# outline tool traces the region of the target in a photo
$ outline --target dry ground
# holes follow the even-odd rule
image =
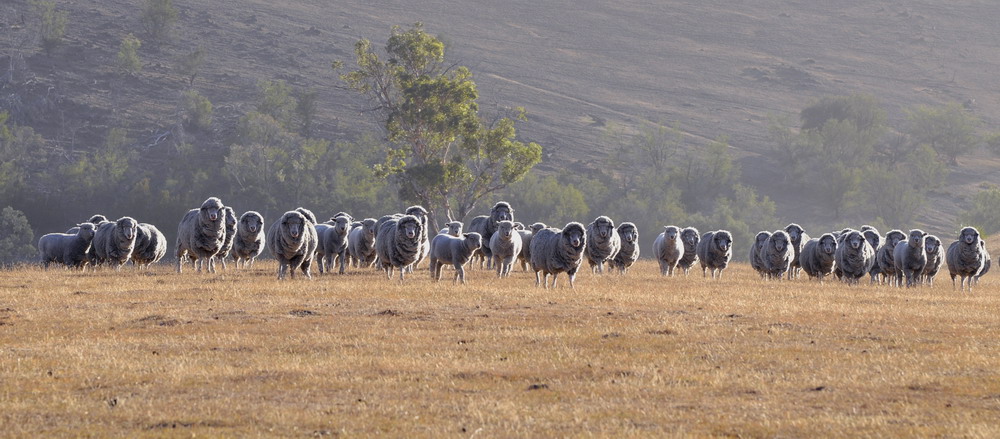
[[[699,436],[923,436],[1000,437],[1000,286],[995,275],[987,276],[973,295],[954,292],[947,280],[915,290],[794,282],[764,283],[739,264],[717,283],[697,277],[660,278],[653,263],[644,261],[626,277],[581,275],[576,289],[533,289],[533,279],[519,271],[503,282],[482,271],[470,272],[470,285],[432,284],[423,270],[403,286],[367,272],[282,282],[274,281],[272,261],[251,271],[215,275],[175,274],[165,265],[146,273],[104,271],[84,274],[28,268],[0,273],[0,436],[322,436],[365,437],[380,433],[404,437]]]

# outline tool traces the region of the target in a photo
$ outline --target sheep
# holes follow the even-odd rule
[[[378,264],[384,271],[388,279],[392,278],[393,270],[397,267],[400,271],[400,282],[404,280],[404,269],[415,262],[421,250],[422,226],[419,219],[412,215],[404,215],[396,219],[390,219],[382,224],[376,235],[376,245]]]
[[[221,263],[224,270],[227,268],[226,261],[226,257],[230,252],[233,246],[233,241],[236,235],[237,223],[237,219],[235,215],[235,211],[229,206],[224,206],[222,212],[224,223],[224,235],[223,240],[218,252],[212,259],[218,258]]]
[[[480,234],[484,242],[488,244],[496,230],[498,223],[505,220],[514,221],[513,215],[514,211],[508,202],[501,201],[494,204],[488,217],[484,215],[473,218],[468,229],[471,232],[475,232]],[[483,245],[475,255],[483,258],[488,268],[492,268],[492,264],[491,251],[488,245]]]
[[[656,258],[660,268],[661,276],[673,276],[675,270],[685,251],[685,245],[682,241],[681,231],[677,226],[664,226],[664,232],[661,232],[654,241],[653,246],[653,256]]]
[[[438,234],[446,234],[454,237],[458,237],[462,235],[463,229],[463,223],[456,221],[448,222],[445,227],[440,230]]]
[[[373,218],[368,218],[361,221],[361,225],[357,227],[352,228],[348,236],[348,249],[353,265],[357,268],[369,268],[374,264],[376,257],[375,241],[377,220]]]
[[[350,225],[351,221],[349,216],[336,216],[331,220],[335,221],[333,225],[329,227],[321,234],[317,231],[323,252],[323,258],[326,262],[319,265],[325,267],[327,271],[331,271],[335,257],[339,262],[339,274],[344,274],[346,269],[348,254]]]
[[[860,277],[867,275],[870,271],[872,266],[875,262],[875,253],[868,242],[859,231],[852,230],[847,233],[842,234],[842,239],[838,243],[835,255],[835,262],[842,279],[850,285],[857,285]]]
[[[708,232],[703,235],[700,240],[697,248],[697,252],[700,263],[703,270],[703,277],[707,277],[709,269],[713,279],[721,279],[723,270],[727,267],[732,255],[732,236],[730,232],[722,230],[712,232]]]
[[[772,233],[770,237],[766,240],[761,252],[761,257],[764,269],[768,278],[780,280],[784,277],[785,272],[789,271],[791,266],[795,251],[789,234],[783,230],[779,230]]]
[[[756,234],[754,242],[750,248],[748,257],[752,268],[764,279],[767,275],[764,265],[762,250],[766,243],[767,239],[771,237],[771,232],[766,231],[762,231]]]
[[[439,234],[431,242],[429,259],[431,276],[435,281],[440,281],[443,264],[452,264],[455,269],[455,284],[460,280],[462,284],[466,284],[464,266],[471,258],[473,253],[482,246],[482,237],[478,233],[472,232],[457,237],[446,234]]]
[[[980,235],[977,229],[973,227],[965,227],[961,231],[957,240],[950,245],[946,253],[946,262],[953,285],[955,287],[955,278],[959,277],[962,291],[966,290],[966,282],[968,279],[968,289],[971,293],[974,277],[980,275],[986,265],[987,257],[985,251],[985,246],[981,243]]]
[[[200,208],[192,209],[185,214],[179,224],[176,242],[176,271],[181,274],[182,268],[182,263],[187,257],[191,258],[197,272],[201,272],[204,261],[208,263],[207,272],[215,273],[213,257],[218,253],[222,246],[225,238],[225,222],[223,216],[223,205],[220,199],[213,196],[204,201]]]
[[[290,269],[290,277],[294,279],[296,270],[300,268],[306,278],[311,278],[310,269],[318,242],[315,226],[315,215],[305,209],[300,208],[285,213],[275,222],[271,225],[266,235],[266,242],[269,250],[279,263],[277,274],[279,280],[284,278]]]
[[[325,265],[325,242],[323,238],[327,230],[331,229],[333,218],[327,223],[319,223],[314,225],[317,238],[317,244],[314,257],[320,274],[327,273],[327,268]]]
[[[863,225],[860,230],[865,239],[868,241],[872,248],[877,250],[880,249],[883,243],[883,239],[878,230],[872,226],[867,225]],[[871,277],[870,284],[875,284],[879,275],[881,274],[881,270],[876,262],[873,266],[869,273]]]
[[[989,271],[991,267],[991,257],[989,252],[987,251],[984,240],[980,240],[980,245],[982,249],[984,256],[984,262],[983,269],[974,278],[974,284],[978,286],[979,279]]]
[[[793,253],[788,272],[788,279],[797,278],[800,270],[799,258],[801,253],[801,250],[805,243],[810,240],[809,235],[805,233],[803,228],[797,224],[791,223],[784,228],[784,230],[788,235],[793,249]]]
[[[606,216],[600,216],[586,227],[587,239],[587,244],[585,248],[585,255],[592,272],[599,274],[603,274],[605,263],[614,259],[621,247],[621,240],[617,233],[614,223],[611,219]]]
[[[617,232],[621,239],[621,249],[611,262],[611,266],[618,269],[619,274],[624,275],[639,257],[640,251],[638,243],[639,235],[635,224],[630,222],[624,222],[618,225]]]
[[[894,251],[897,244],[906,239],[906,235],[901,230],[893,230],[886,234],[882,247],[877,249],[876,259],[876,263],[879,267],[879,271],[882,278],[890,285],[896,280],[896,270],[894,260]]]
[[[895,267],[896,279],[895,283],[897,287],[902,287],[904,277],[905,279],[907,288],[915,286],[918,283],[927,262],[925,250],[925,240],[927,233],[917,229],[912,229],[909,233],[907,240],[898,242],[893,252],[894,254],[893,259]]]
[[[513,222],[508,220],[498,222],[498,228],[491,238],[489,244],[494,261],[496,271],[499,278],[508,277],[514,262],[520,253],[522,245],[521,237],[514,228]]]
[[[117,271],[130,259],[135,245],[138,223],[130,217],[123,217],[114,222],[105,222],[98,226],[92,243],[99,262],[105,262],[114,265]]]
[[[700,233],[695,227],[687,227],[681,231],[681,237],[684,247],[684,254],[678,262],[677,266],[683,270],[686,277],[690,269],[698,262],[697,246],[700,241]]]
[[[535,233],[547,227],[544,223],[536,222],[530,226],[525,230],[517,231],[521,236],[522,243],[521,252],[518,256],[518,260],[522,266],[522,270],[526,272],[529,271],[530,261],[530,243]]]
[[[570,287],[575,289],[574,280],[577,272],[583,260],[587,237],[585,229],[582,224],[575,222],[570,222],[563,229],[545,228],[536,232],[531,241],[530,262],[536,277],[536,288],[540,285],[548,289],[548,275],[552,275],[551,287],[555,289],[558,274],[564,272],[568,275]]]
[[[68,267],[83,269],[90,260],[89,253],[95,233],[95,226],[91,223],[83,223],[74,228],[78,230],[74,234],[64,233],[52,233],[42,236],[38,242],[38,248],[42,265],[47,269],[51,262],[63,263]]]
[[[811,239],[805,243],[800,254],[800,265],[803,271],[811,278],[816,277],[821,284],[825,276],[832,274],[835,266],[835,257],[838,246],[836,239],[832,233],[827,233],[818,238]]]
[[[246,211],[240,218],[237,225],[237,232],[233,242],[231,254],[236,263],[236,267],[251,268],[255,260],[263,251],[265,237],[263,227],[264,223],[264,219],[262,215],[255,211]]]
[[[924,250],[925,248],[926,262],[925,266],[921,274],[921,282],[925,282],[932,286],[934,278],[940,269],[943,262],[944,251],[943,251],[940,239],[933,235],[927,235],[925,239]]]
[[[166,255],[167,247],[167,240],[164,234],[160,231],[154,225],[146,223],[138,223],[135,244],[132,254],[132,260],[138,269],[149,268],[150,265],[159,261]]]
[[[95,214],[86,221],[84,222],[97,226],[101,224],[101,223],[108,222],[108,219],[103,215],[99,214]],[[69,229],[64,233],[74,235],[79,231],[80,226],[78,225]]]
[[[427,256],[429,252],[429,247],[430,239],[428,235],[430,231],[429,226],[429,221],[428,212],[423,206],[415,205],[408,208],[404,211],[404,215],[411,215],[417,218],[421,224],[420,237],[420,243],[419,252],[416,261],[410,266],[406,267],[407,271],[411,273]]]
[[[519,231],[521,231],[526,230],[526,226],[521,222],[514,222],[513,225],[514,230]]]

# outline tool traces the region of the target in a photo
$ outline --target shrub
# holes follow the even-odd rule
[[[208,130],[211,127],[213,106],[209,100],[195,90],[190,90],[183,93],[182,100],[182,105],[185,117],[185,121],[189,126],[204,130]]]
[[[25,215],[20,211],[7,206],[0,213],[0,266],[9,266],[16,262],[27,260],[35,256],[34,234]]]
[[[68,17],[68,12],[56,10],[55,3],[48,1],[32,2],[40,19],[39,26],[39,34],[43,50],[48,54],[62,43],[62,39],[65,33],[65,29]]]
[[[138,75],[142,68],[142,64],[137,52],[141,45],[141,41],[132,34],[129,34],[122,39],[117,56],[116,63],[116,68],[119,74],[123,75],[134,76]]]
[[[984,234],[992,233],[1000,231],[1000,187],[991,184],[989,187],[979,192],[973,197],[972,204],[961,216],[962,223],[972,225],[978,228]]]
[[[141,16],[141,24],[149,39],[156,43],[169,39],[172,26],[175,24],[178,16],[178,11],[173,5],[171,0],[147,0]]]

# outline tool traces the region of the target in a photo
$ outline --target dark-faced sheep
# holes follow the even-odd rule
[[[585,250],[585,255],[592,272],[599,274],[603,274],[605,264],[611,261],[621,249],[621,240],[617,233],[614,222],[608,216],[600,216],[587,226],[586,230],[587,236],[587,244]]]
[[[201,272],[203,264],[207,261],[207,271],[214,273],[215,269],[212,257],[216,255],[221,248],[225,238],[225,222],[223,216],[223,205],[220,199],[213,196],[204,201],[200,208],[192,209],[185,214],[179,224],[176,242],[177,272],[181,273],[183,260],[191,258],[197,272]]]
[[[920,282],[933,286],[933,282],[934,278],[939,271],[944,261],[944,251],[940,239],[933,235],[926,235],[924,242],[924,246],[926,258],[926,263],[924,268],[920,275]]]
[[[763,259],[763,253],[762,251],[768,239],[771,235],[771,232],[767,231],[760,231],[755,237],[753,245],[750,247],[748,257],[751,266],[762,278],[766,278],[767,274]]]
[[[795,253],[790,236],[783,230],[779,230],[772,233],[770,237],[766,240],[763,248],[761,258],[768,278],[773,279],[781,280],[790,268]]]
[[[352,260],[352,264],[357,268],[369,268],[374,264],[376,257],[375,241],[377,220],[373,218],[368,218],[361,221],[360,226],[353,227],[348,237],[348,248]]]
[[[822,284],[824,277],[833,273],[835,264],[835,259],[837,247],[837,241],[833,234],[827,233],[818,238],[810,239],[803,247],[800,257],[800,265],[803,271],[811,278],[817,278]]]
[[[511,270],[515,260],[521,251],[522,244],[520,236],[514,228],[513,222],[506,220],[498,223],[498,227],[491,239],[489,244],[496,268],[497,276],[501,278],[509,276]]]
[[[686,277],[691,267],[698,262],[697,246],[700,241],[700,233],[695,227],[687,227],[681,231],[681,239],[684,246],[684,254],[678,262],[677,266],[682,269]]]
[[[966,291],[966,285],[971,293],[974,277],[980,275],[986,264],[987,258],[984,245],[982,245],[980,235],[977,229],[973,227],[965,227],[961,231],[957,240],[950,245],[946,254],[946,262],[954,289],[956,276],[960,278],[961,291]]]
[[[135,245],[138,223],[130,217],[123,217],[114,222],[106,222],[97,227],[93,242],[93,246],[99,262],[113,265],[117,271],[130,259]]]
[[[861,277],[867,275],[875,261],[875,253],[868,242],[859,231],[852,230],[847,233],[843,234],[836,251],[836,265],[841,275],[842,280],[851,285],[856,285]]]
[[[801,250],[805,243],[810,240],[809,235],[805,233],[802,227],[792,222],[783,229],[788,234],[793,251],[792,259],[791,260],[788,271],[788,278],[790,279],[797,278],[800,268],[799,258],[801,253]]]
[[[685,245],[682,241],[682,232],[677,226],[665,226],[664,231],[659,234],[654,241],[652,251],[658,263],[660,270],[662,276],[673,276],[675,270],[685,251]]]
[[[228,206],[224,206],[222,212],[224,227],[224,236],[218,252],[212,259],[218,259],[221,263],[224,270],[227,268],[226,257],[231,251],[237,230],[237,224],[238,220],[233,209]]]
[[[732,255],[732,236],[730,232],[722,230],[712,232],[708,232],[703,235],[700,240],[697,249],[698,256],[703,272],[703,277],[707,277],[710,270],[713,279],[721,279],[723,271],[727,267]]]
[[[468,228],[468,232],[475,232],[481,235],[484,243],[488,244],[496,230],[499,222],[505,220],[514,221],[513,210],[509,203],[501,201],[494,204],[488,216],[478,216],[472,219]],[[482,257],[484,262],[488,268],[492,268],[492,264],[491,251],[488,245],[483,245],[476,255]]]
[[[517,232],[521,235],[522,245],[522,249],[518,259],[522,267],[522,270],[526,272],[529,271],[530,263],[530,243],[535,233],[547,227],[544,223],[537,222],[526,228],[528,229]]]
[[[907,240],[898,242],[894,250],[894,261],[896,277],[895,285],[902,288],[904,277],[905,279],[907,288],[912,287],[917,285],[925,267],[927,260],[925,250],[925,239],[927,234],[921,230],[917,229],[910,230]]]
[[[237,267],[251,268],[255,260],[263,251],[265,237],[263,227],[264,223],[264,219],[262,215],[255,211],[247,211],[239,219],[231,253]]]
[[[167,247],[167,240],[164,234],[160,231],[154,225],[146,223],[138,223],[135,245],[132,254],[132,260],[138,269],[148,269],[150,265],[159,261],[166,255]]]
[[[76,232],[72,234],[66,233],[52,233],[42,236],[37,243],[41,262],[46,270],[51,262],[61,263],[73,268],[84,269],[90,259],[89,254],[95,233],[95,225],[91,223],[83,223],[76,227]]]
[[[621,241],[621,249],[611,262],[611,266],[619,271],[618,273],[624,275],[639,257],[640,253],[638,231],[634,223],[630,222],[624,222],[618,225],[617,231]]]
[[[314,220],[315,216],[306,210],[301,208],[296,210],[287,212],[271,225],[267,233],[266,242],[269,250],[279,263],[277,274],[277,279],[284,279],[287,273],[294,279],[296,270],[301,270],[306,278],[311,278],[310,268],[318,245]]]
[[[376,246],[378,262],[386,274],[387,278],[392,279],[393,269],[400,269],[400,282],[404,280],[404,269],[416,261],[420,251],[422,226],[419,220],[411,215],[405,215],[397,219],[391,219],[384,222],[376,235]]]
[[[570,222],[563,229],[549,228],[542,229],[535,234],[531,242],[531,266],[536,275],[536,286],[549,287],[548,278],[552,274],[551,287],[555,288],[558,274],[564,272],[568,274],[570,287],[575,289],[574,280],[582,262],[586,245],[586,231],[582,224],[575,222]]]
[[[453,265],[455,269],[455,283],[460,280],[462,284],[466,284],[464,267],[478,248],[482,246],[482,237],[477,233],[473,232],[457,237],[446,234],[439,234],[432,240],[431,251],[429,256],[431,277],[436,281],[440,280],[443,265],[448,264]]]
[[[877,249],[876,259],[876,263],[879,267],[880,275],[885,282],[891,285],[896,281],[896,271],[894,259],[894,252],[895,248],[898,243],[907,239],[906,234],[899,230],[892,230],[886,234],[882,247]]]
[[[349,238],[351,219],[347,216],[332,217],[333,224],[328,227],[319,237],[323,251],[324,264],[320,265],[325,267],[327,271],[332,271],[334,263],[339,261],[339,274],[345,274],[348,256]]]

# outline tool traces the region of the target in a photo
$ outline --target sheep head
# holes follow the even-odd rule
[[[496,233],[500,234],[501,239],[507,241],[511,240],[514,232],[514,226],[513,222],[508,220],[499,221]]]
[[[777,251],[782,252],[788,247],[791,241],[789,234],[787,232],[779,230],[773,233],[769,239],[772,245]]]
[[[297,239],[301,236],[305,228],[308,224],[308,219],[300,212],[296,210],[287,212],[282,216],[281,223],[281,227],[287,231],[287,232],[292,238]]]
[[[408,239],[412,240],[418,238],[422,229],[420,220],[416,217],[412,215],[404,215],[397,221],[397,235],[401,235]]]
[[[600,216],[596,218],[592,224],[595,234],[601,238],[608,238],[611,234],[615,228],[614,224],[612,220],[606,216]]]
[[[958,239],[968,245],[971,245],[978,242],[980,235],[977,229],[973,227],[966,227],[961,230],[961,232]]]
[[[582,224],[575,222],[569,222],[560,233],[565,241],[570,247],[578,250],[583,248],[586,243],[586,232],[584,227]]]
[[[820,250],[824,253],[830,255],[834,254],[837,248],[837,240],[832,234],[828,233],[821,236],[818,243]]]
[[[263,224],[263,219],[262,215],[257,212],[253,211],[248,211],[241,216],[240,222],[243,226],[243,228],[251,233],[255,233],[262,228]]]
[[[913,248],[920,249],[924,247],[925,243],[925,238],[928,234],[919,229],[914,229],[910,231],[908,241],[908,245]]]
[[[125,238],[130,240],[135,238],[137,231],[138,223],[133,219],[129,217],[123,217],[116,221],[116,225],[117,227]]]
[[[200,208],[200,212],[203,218],[210,222],[215,222],[219,221],[220,213],[224,207],[220,199],[216,197],[210,197],[204,201]]]
[[[728,251],[731,245],[732,241],[731,234],[727,231],[721,230],[723,231],[718,231],[714,234],[713,239],[717,248],[724,252]]]
[[[677,226],[665,226],[664,232],[664,236],[665,240],[673,242],[681,233]]]
[[[800,225],[792,223],[787,226],[784,229],[792,243],[797,242],[801,239],[802,234],[804,231]]]
[[[508,220],[513,221],[513,215],[514,211],[511,207],[509,203],[503,201],[499,201],[493,206],[491,210],[491,219],[496,222]]]
[[[638,233],[636,228],[634,224],[630,222],[625,222],[620,224],[618,228],[618,232],[624,242],[632,243],[638,241]]]
[[[936,253],[941,244],[940,239],[933,235],[927,235],[925,238],[925,249],[926,253],[931,254]]]

